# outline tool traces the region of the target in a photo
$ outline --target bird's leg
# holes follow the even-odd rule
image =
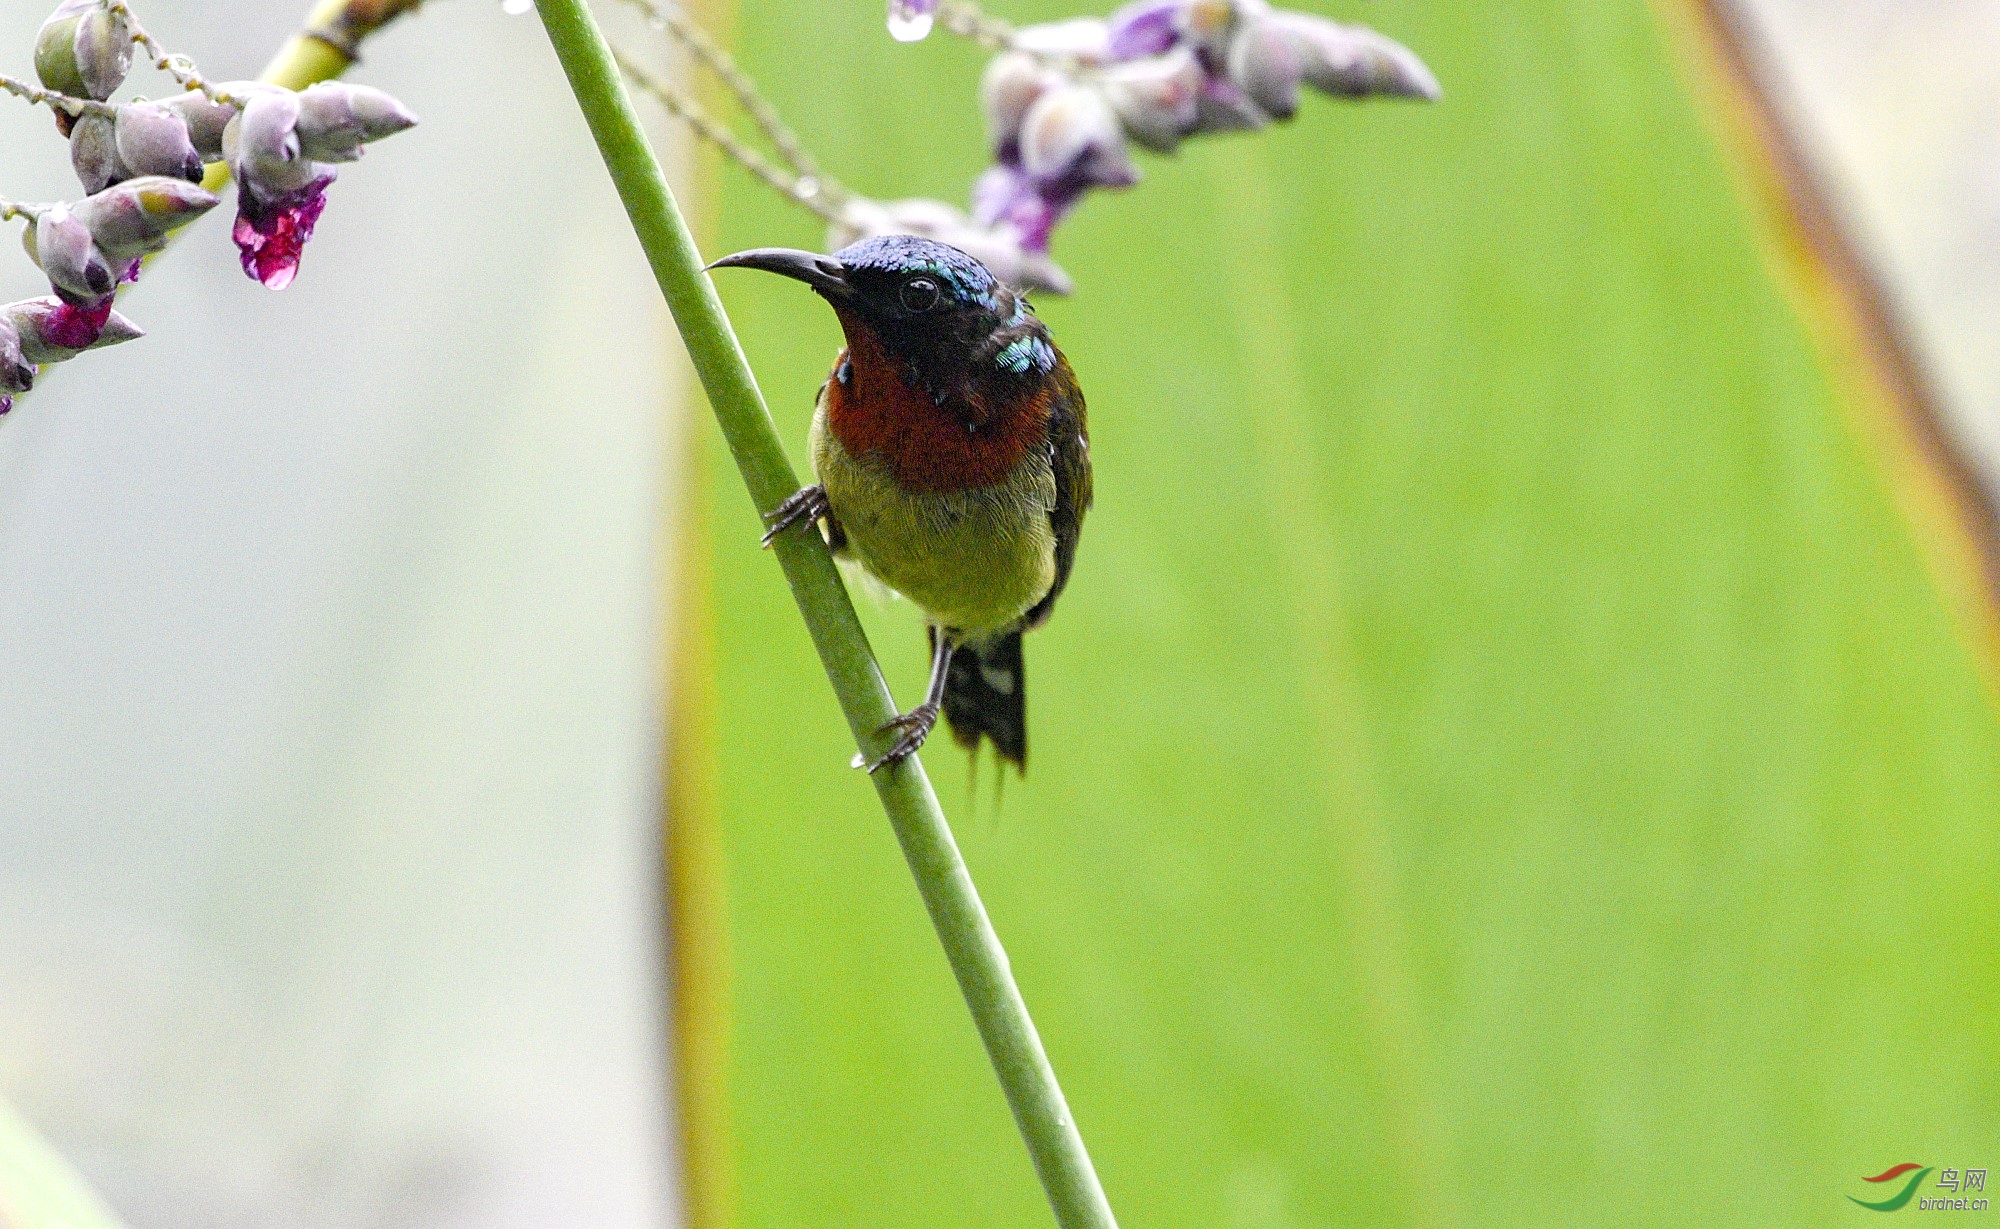
[[[894,718],[880,728],[879,733],[901,731],[901,738],[877,760],[865,764],[871,774],[885,766],[899,762],[914,754],[924,743],[939,717],[951,658],[957,642],[946,628],[934,627],[932,631],[933,650],[930,679],[925,701],[910,711]]]
[[[778,534],[800,521],[817,521],[828,516],[830,508],[824,486],[815,484],[801,489],[786,499],[765,518],[770,527],[760,540],[760,545],[767,548]]]

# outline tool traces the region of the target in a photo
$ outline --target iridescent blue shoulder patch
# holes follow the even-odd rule
[[[1000,367],[1024,375],[1031,370],[1046,373],[1055,366],[1055,353],[1051,345],[1039,336],[1030,335],[1019,338],[1001,350],[995,358]]]

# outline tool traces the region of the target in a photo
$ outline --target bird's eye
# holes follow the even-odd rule
[[[940,295],[939,285],[933,280],[926,277],[914,278],[903,284],[900,291],[901,303],[906,310],[912,313],[925,313],[937,305]]]

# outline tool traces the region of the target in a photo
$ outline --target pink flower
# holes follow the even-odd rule
[[[67,360],[86,350],[122,343],[143,336],[143,330],[112,307],[110,300],[94,306],[80,307],[53,297],[43,297],[0,306],[0,320],[11,326],[17,335],[21,359],[36,366]]]
[[[239,194],[239,211],[232,232],[245,272],[271,290],[284,290],[296,277],[303,251],[326,204],[325,190],[333,178],[330,174],[309,183],[304,189],[285,194],[272,202],[261,201],[246,185]]]
[[[337,175],[332,161],[352,161],[360,156],[362,143],[408,129],[417,120],[382,91],[324,82],[301,93],[254,86],[241,112],[229,121],[223,133],[223,152],[239,185],[239,213],[232,232],[246,273],[274,291],[284,289],[295,279],[303,251],[326,204],[325,191]]]

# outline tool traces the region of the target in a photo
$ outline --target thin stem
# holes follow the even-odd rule
[[[937,25],[948,32],[971,40],[988,49],[997,51],[1012,49],[1015,44],[1016,29],[1012,24],[988,14],[971,0],[940,0],[934,15]]]
[[[697,103],[614,49],[617,64],[636,87],[657,101],[698,136],[716,145],[723,153],[782,196],[835,224],[844,221],[837,203],[847,198],[846,190],[831,181],[795,175],[779,167],[740,140],[732,131],[709,115]]]
[[[18,202],[0,198],[0,221],[10,221],[16,219],[25,219],[31,222],[36,221],[47,206]]]
[[[217,88],[203,77],[190,57],[183,54],[167,52],[140,22],[136,14],[124,0],[106,0],[104,7],[106,11],[123,18],[131,41],[150,56],[155,67],[169,74],[185,89],[200,92],[214,103],[240,108],[244,102]]]
[[[787,164],[801,176],[825,184],[829,182],[806,151],[794,132],[751,79],[735,62],[675,0],[625,0],[646,15],[654,26],[669,33],[696,59],[715,73]]]
[[[947,32],[968,39],[989,50],[1023,52],[1074,78],[1085,79],[1100,76],[1100,66],[1072,54],[1040,48],[1020,46],[1019,27],[987,13],[973,0],[939,0],[935,15],[936,25]]]
[[[748,365],[630,102],[612,52],[583,0],[537,0],[538,10],[682,337],[757,511],[770,513],[799,486]],[[921,764],[913,757],[871,778],[900,844],[1062,1229],[1116,1229],[1114,1218],[994,932]],[[773,544],[799,609],[858,745],[872,758],[888,748],[880,729],[897,711],[831,558],[818,534],[794,531],[779,535]]]
[[[96,114],[115,119],[118,109],[116,105],[83,98],[79,98],[42,88],[4,74],[0,74],[0,90],[13,94],[35,104],[46,105],[73,117],[88,114]]]

